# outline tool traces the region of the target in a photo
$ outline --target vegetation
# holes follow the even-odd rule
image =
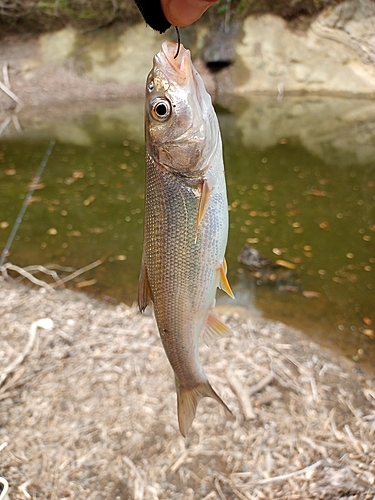
[[[0,32],[38,32],[54,30],[66,26],[70,26],[79,31],[87,31],[108,25],[116,21],[129,24],[142,20],[133,0],[0,0]],[[344,0],[219,0],[216,6],[210,9],[210,15],[214,17],[224,16],[228,19],[233,17],[240,18],[250,14],[273,13],[287,19],[292,19],[301,15],[313,16],[329,5],[335,5]]]
[[[67,26],[72,27],[78,31],[88,31],[105,26],[117,21],[129,24],[140,21],[141,17],[134,2],[127,0],[120,2],[113,0],[0,0],[0,28],[2,32],[39,32],[55,30]]]
[[[335,5],[344,0],[219,0],[217,8],[219,12],[225,13],[229,9],[234,14],[243,14],[247,15],[251,14],[272,13],[280,16],[286,19],[292,19],[301,15],[313,16],[329,5]]]

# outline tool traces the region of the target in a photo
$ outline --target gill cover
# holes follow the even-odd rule
[[[216,153],[216,147],[220,147],[220,140],[218,136],[217,118],[212,109],[211,100],[204,87],[203,81],[196,71],[191,61],[190,51],[181,46],[175,59],[177,43],[166,41],[162,45],[161,51],[154,57],[153,68],[148,76],[146,88],[146,140],[149,146],[148,151],[156,163],[179,175],[195,178],[201,177],[210,166],[210,158]]]

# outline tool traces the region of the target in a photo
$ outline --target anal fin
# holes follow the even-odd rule
[[[211,311],[210,312],[206,321],[206,327],[203,334],[203,338],[206,344],[208,345],[213,341],[220,338],[227,336],[232,336],[233,334],[230,328],[225,324]]]

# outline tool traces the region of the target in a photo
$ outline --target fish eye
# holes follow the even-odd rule
[[[171,104],[169,100],[165,98],[155,98],[151,103],[151,114],[154,119],[160,122],[164,122],[165,121],[170,117],[171,113]]]

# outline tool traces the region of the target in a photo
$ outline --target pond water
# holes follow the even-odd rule
[[[229,277],[238,304],[247,306],[255,313],[302,329],[318,342],[332,346],[370,368],[375,367],[375,104],[366,101],[326,98],[285,98],[281,101],[268,97],[255,96],[250,99],[223,98],[216,106],[222,129],[230,211],[230,231],[227,255]],[[107,257],[104,263],[76,279],[69,285],[109,300],[135,302],[142,245],[144,174],[143,102],[110,104],[83,112],[65,110],[46,112],[42,115],[17,116],[23,132],[14,131],[12,121],[7,125],[0,140],[0,250],[2,250],[51,138],[57,141],[12,245],[8,261],[20,266],[35,264],[81,268],[103,256]],[[289,278],[278,283],[260,285],[238,264],[237,257],[245,243],[249,243],[264,255],[287,266]],[[219,295],[219,301],[226,302],[226,297]]]

